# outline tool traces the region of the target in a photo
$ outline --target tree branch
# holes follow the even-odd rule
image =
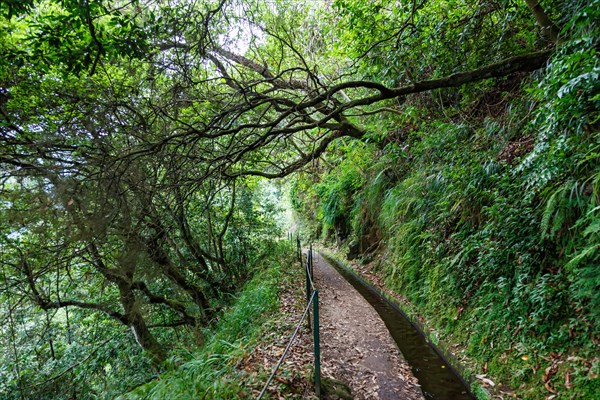
[[[513,57],[469,71],[457,73],[441,78],[416,82],[410,85],[393,88],[389,88],[376,82],[364,81],[349,81],[332,86],[329,90],[295,106],[293,111],[298,112],[315,107],[331,98],[340,91],[351,88],[359,88],[377,90],[378,94],[365,97],[339,104],[326,115],[310,124],[291,128],[270,129],[269,136],[318,127],[324,127],[330,120],[342,117],[344,111],[358,107],[370,105],[381,101],[438,89],[456,87],[492,78],[504,77],[517,72],[526,72],[538,69],[545,65],[551,54],[551,50],[547,50]],[[268,172],[253,170],[227,173],[229,177],[249,175],[261,176],[267,178],[277,178],[285,176],[299,169],[315,158],[320,156],[335,138],[346,136],[358,138],[362,137],[362,131],[356,129],[353,124],[342,122],[337,128],[334,134],[322,140],[316,150],[309,155],[304,156],[284,167],[278,172]],[[271,123],[262,125],[263,129],[269,126],[275,126],[284,118],[281,114]],[[235,128],[244,129],[243,125]],[[262,124],[254,124],[255,128]]]
[[[542,29],[542,33],[550,39],[555,43],[557,43],[559,38],[559,30],[557,26],[553,23],[547,15],[544,9],[540,5],[538,0],[525,0],[525,2],[533,14],[536,20]]]
[[[108,306],[103,304],[97,303],[91,303],[72,300],[67,300],[57,301],[53,302],[43,300],[37,304],[44,310],[64,308],[65,307],[73,306],[85,309],[89,309],[93,310],[100,311],[121,322],[126,325],[130,324],[129,323],[126,317],[122,314],[113,310]]]

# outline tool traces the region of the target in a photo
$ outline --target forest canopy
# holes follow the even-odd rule
[[[294,1],[26,0],[8,0],[0,3],[0,295],[1,339],[0,394],[9,398],[66,396],[67,389],[78,398],[111,398],[147,380],[169,360],[171,337],[202,344],[204,329],[212,325],[231,296],[255,273],[254,266],[281,232],[276,220],[277,206],[262,178],[283,178],[310,168],[330,150],[349,143],[401,148],[419,110],[436,104],[453,111],[472,103],[509,78],[525,82],[528,72],[550,70],[563,98],[588,96],[584,108],[598,106],[596,46],[598,1],[439,0],[387,1],[377,0]],[[581,113],[580,130],[589,136],[597,125],[597,114]],[[555,70],[579,68],[565,83]],[[581,160],[580,168],[592,177],[590,161]],[[69,389],[60,384],[79,375]],[[543,158],[531,156],[529,164],[543,163]],[[597,237],[598,229],[588,227],[589,237]],[[112,358],[111,372],[104,366]]]

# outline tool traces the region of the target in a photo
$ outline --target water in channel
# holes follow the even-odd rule
[[[476,398],[470,392],[466,383],[459,374],[432,346],[423,335],[407,318],[396,305],[392,303],[380,294],[378,290],[374,288],[334,259],[322,253],[318,253],[325,259],[373,306],[382,319],[407,362],[411,365],[413,373],[418,380],[424,395],[426,399],[439,400],[471,400]]]

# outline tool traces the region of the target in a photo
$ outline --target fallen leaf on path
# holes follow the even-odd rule
[[[572,388],[573,386],[570,380],[570,375],[569,371],[566,371],[564,377],[565,375],[565,381],[564,386],[568,389]]]
[[[547,381],[544,386],[546,389],[552,393],[555,393],[556,395],[557,391],[553,388],[552,389],[551,382],[549,381]]]
[[[484,384],[494,387],[495,385],[495,383],[491,380],[487,378],[482,378],[481,380]]]

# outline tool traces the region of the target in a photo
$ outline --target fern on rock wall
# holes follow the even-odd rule
[[[396,120],[406,128],[391,131],[383,140],[346,153],[354,159],[357,152],[374,161],[371,167],[362,171],[363,179],[350,190],[336,192],[338,204],[354,204],[352,213],[340,213],[352,229],[350,239],[360,241],[367,223],[375,222],[382,236],[379,267],[389,287],[407,297],[446,339],[464,343],[470,356],[499,379],[519,389],[519,395],[528,398],[542,398],[550,388],[561,395],[588,398],[596,391],[600,362],[596,351],[600,332],[600,84],[597,51],[600,40],[600,1],[594,0],[582,5],[568,18],[561,33],[563,40],[544,71],[511,87],[506,108],[495,116],[474,114],[463,116],[430,104],[405,104],[408,114]],[[320,181],[321,194],[329,193],[341,184],[339,178],[357,172],[353,163],[337,163],[329,175]],[[328,196],[321,196],[321,208],[328,210]],[[478,86],[478,90],[494,90],[494,84]]]

